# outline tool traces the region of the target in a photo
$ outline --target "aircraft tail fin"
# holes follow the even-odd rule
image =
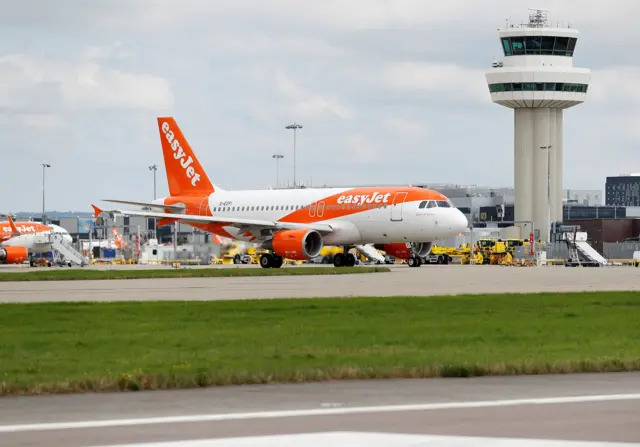
[[[15,224],[11,216],[7,216],[10,227],[11,228],[12,236],[17,236],[21,234],[15,225]]]
[[[173,117],[159,117],[157,118],[170,196],[202,194],[203,195],[211,194],[216,190]]]

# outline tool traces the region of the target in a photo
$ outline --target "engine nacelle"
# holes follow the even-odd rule
[[[5,246],[0,248],[0,263],[9,264],[19,264],[24,262],[29,258],[28,251],[25,247],[19,246]]]
[[[412,254],[411,249],[409,244],[405,243],[394,243],[390,244],[384,244],[381,249],[388,255],[392,256],[399,259],[409,259]]]
[[[415,254],[420,257],[425,257],[429,255],[431,251],[433,243],[434,242],[421,242],[417,243],[413,243],[411,244]]]
[[[319,255],[323,247],[323,239],[319,232],[315,230],[300,229],[298,230],[283,230],[276,233],[272,240],[266,242],[263,247],[274,252],[279,256],[294,260],[307,260],[315,257]]]
[[[430,254],[433,243],[431,242],[421,242],[419,243],[403,243],[381,244],[374,244],[375,248],[385,251],[386,254],[399,259],[408,259],[413,255],[421,257],[425,257]]]

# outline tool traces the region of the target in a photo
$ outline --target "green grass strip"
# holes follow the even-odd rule
[[[365,266],[361,267],[289,267],[273,269],[253,268],[224,268],[146,269],[142,270],[132,269],[115,269],[97,270],[89,269],[83,270],[79,269],[67,270],[45,270],[21,272],[6,272],[0,273],[0,281],[34,281],[91,280],[134,279],[157,278],[231,277],[321,275],[351,274],[360,273],[390,272],[389,267],[379,266]]]
[[[309,381],[336,379],[446,377],[640,370],[640,294],[636,292],[599,292],[457,296],[223,301],[0,304],[0,391],[2,395],[178,388],[219,385]]]

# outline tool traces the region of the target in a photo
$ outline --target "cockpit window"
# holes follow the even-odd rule
[[[432,208],[437,207],[436,203],[433,201],[429,201],[427,205],[427,208]]]
[[[437,201],[437,203],[438,207],[449,208],[451,207],[450,203],[447,201]]]
[[[426,207],[428,201],[422,201],[419,205],[419,209],[421,209],[425,208],[425,205]]]

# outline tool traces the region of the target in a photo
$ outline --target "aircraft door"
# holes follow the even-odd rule
[[[205,216],[210,214],[210,212],[208,202],[208,197],[204,197],[201,202],[199,208],[199,215],[201,216]]]
[[[402,217],[403,205],[405,201],[408,194],[407,192],[397,192],[394,197],[391,207],[391,214],[390,221],[402,221],[403,219]]]
[[[316,215],[316,203],[314,202],[309,205],[309,217],[315,217]]]
[[[324,213],[324,209],[325,203],[326,202],[323,201],[319,202],[317,207],[316,214],[317,217],[322,218]]]

